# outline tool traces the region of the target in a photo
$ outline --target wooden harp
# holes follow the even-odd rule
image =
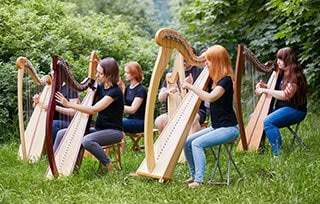
[[[262,94],[245,128],[244,126],[241,99],[241,91],[247,87],[241,87],[242,82],[242,78],[246,64],[250,63],[249,64],[254,67],[257,71],[272,74],[268,81],[268,88],[274,89],[277,82],[278,75],[277,68],[277,64],[271,61],[265,64],[263,64],[255,57],[251,51],[242,45],[238,45],[238,49],[236,65],[235,76],[235,95],[234,93],[235,101],[236,113],[238,121],[241,140],[240,141],[237,148],[239,150],[257,150],[259,149],[263,134],[263,121],[270,111],[273,103],[272,97],[270,95]],[[254,82],[257,83],[258,81]]]
[[[183,56],[179,53],[177,53],[177,55],[175,59],[173,69],[171,73],[167,73],[165,79],[167,83],[167,88],[170,89],[171,87],[178,86],[178,81],[182,82],[185,78]],[[182,89],[180,88],[182,87],[178,87],[179,91],[173,94],[169,94],[167,99],[168,117],[172,117],[172,116],[186,94],[186,90]]]
[[[55,93],[60,90],[62,83],[64,82],[71,88],[77,91],[84,91],[90,88],[94,89],[94,85],[95,81],[94,79],[95,69],[98,63],[98,59],[94,52],[91,55],[90,67],[93,69],[89,69],[89,76],[82,83],[78,83],[74,78],[70,70],[67,62],[61,58],[57,56],[53,56],[52,60],[53,62],[54,78],[53,76],[52,90],[49,102],[48,108],[48,112],[46,120],[46,142],[49,165],[49,167],[45,174],[47,178],[57,177],[61,174],[68,174],[60,169],[65,164],[72,161],[68,160],[67,153],[75,148],[78,151],[76,155],[72,155],[76,158],[78,158],[79,148],[72,146],[78,144],[73,144],[72,142],[68,143],[64,150],[61,148],[66,141],[61,141],[60,148],[59,152],[61,152],[66,156],[58,157],[54,156],[52,140],[52,126],[56,102],[55,99]],[[68,128],[67,134],[71,134],[71,138],[82,137],[87,126],[88,116],[81,113],[77,112]],[[89,96],[82,101],[87,103],[93,102],[94,93],[89,90]],[[63,161],[62,166],[61,163],[56,163],[56,158],[58,158],[58,161]],[[78,135],[78,131],[82,133]],[[70,171],[72,172],[73,168]]]
[[[43,108],[42,110],[42,105],[48,103],[51,90],[51,84],[52,80],[49,75],[45,75],[40,79],[37,74],[31,62],[27,58],[23,57],[19,57],[16,62],[16,65],[18,69],[18,85],[17,83],[18,91],[18,111],[19,127],[21,144],[19,148],[19,155],[23,160],[27,160],[36,161],[42,156],[44,148],[45,134],[45,121],[47,113]],[[45,85],[42,91],[39,104],[35,106],[27,126],[24,130],[24,123],[23,100],[23,78],[25,69],[27,70],[33,81],[38,85]]]
[[[194,117],[201,102],[198,96],[192,92],[188,92],[169,121],[167,125],[163,130],[154,144],[153,143],[153,127],[155,102],[158,91],[160,80],[170,59],[174,49],[181,53],[185,60],[190,64],[200,66],[204,64],[205,60],[204,56],[198,57],[193,54],[191,47],[182,35],[173,30],[166,28],[164,28],[157,31],[155,38],[156,42],[160,46],[157,59],[153,71],[148,91],[146,108],[144,132],[145,138],[145,158],[136,172],[136,175],[141,176],[146,176],[158,179],[161,181],[173,179],[172,178],[173,171],[178,160],[185,142],[188,131]],[[202,89],[204,89],[208,82],[209,76],[208,68],[204,68],[194,85]]]

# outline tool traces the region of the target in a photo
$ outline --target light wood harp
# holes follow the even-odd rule
[[[260,72],[272,74],[268,81],[268,88],[274,89],[277,82],[277,78],[278,74],[277,69],[277,63],[269,61],[268,63],[262,64],[253,54],[250,50],[242,45],[238,45],[238,49],[236,65],[235,76],[235,90],[234,94],[235,100],[236,113],[239,126],[240,135],[241,139],[238,145],[237,150],[258,150],[260,146],[260,143],[263,137],[263,121],[264,119],[270,111],[273,101],[271,95],[262,94],[245,128],[244,126],[241,101],[246,102],[246,98],[241,96],[241,92],[249,87],[241,86],[242,82],[242,78],[245,72],[245,66],[249,65],[255,69]],[[257,83],[258,81],[253,82]]]
[[[157,44],[160,46],[157,59],[152,74],[147,97],[145,119],[144,133],[145,137],[145,158],[135,173],[139,176],[146,176],[158,179],[160,181],[171,180],[174,169],[182,150],[191,124],[200,105],[200,100],[198,96],[192,92],[188,92],[169,120],[167,125],[163,130],[154,144],[153,141],[153,130],[154,116],[155,102],[158,91],[161,78],[175,48],[189,64],[199,66],[203,65],[205,61],[205,57],[199,57],[193,54],[191,47],[185,39],[185,38],[175,31],[167,28],[164,28],[157,31],[155,38]],[[198,88],[204,89],[208,82],[209,73],[206,67],[204,69],[194,84]]]
[[[54,156],[53,150],[52,137],[52,126],[56,102],[55,97],[55,93],[60,90],[62,83],[64,82],[71,88],[77,91],[83,91],[88,90],[86,97],[82,100],[82,104],[86,103],[92,105],[94,94],[94,84],[95,82],[94,77],[96,69],[98,63],[98,59],[94,52],[92,52],[90,60],[90,64],[88,77],[81,83],[77,82],[74,78],[70,70],[67,62],[58,56],[53,56],[53,64],[54,74],[52,86],[52,91],[49,102],[46,126],[46,142],[49,165],[45,175],[48,178],[58,177],[60,175],[68,175],[73,172],[73,168],[78,157],[81,141],[87,127],[88,118],[88,114],[84,114],[78,111],[73,118],[63,139],[57,151]]]
[[[24,160],[36,161],[42,156],[44,148],[45,134],[45,121],[47,113],[41,106],[48,103],[51,90],[51,86],[52,80],[50,76],[46,75],[40,79],[37,74],[31,62],[27,58],[23,57],[19,57],[16,61],[16,65],[18,69],[18,81],[17,85],[18,89],[18,110],[19,128],[21,144],[19,148],[19,156]],[[24,122],[23,99],[23,79],[25,69],[28,72],[34,82],[38,85],[45,85],[41,93],[39,104],[35,106],[26,128],[24,128]]]

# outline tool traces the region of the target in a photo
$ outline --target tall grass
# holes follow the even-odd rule
[[[177,164],[172,181],[163,183],[147,177],[133,177],[129,174],[136,171],[144,157],[144,153],[130,150],[132,144],[127,137],[127,148],[122,157],[122,169],[114,173],[107,173],[99,170],[97,160],[85,158],[79,172],[71,176],[49,180],[43,177],[49,162],[45,158],[35,164],[22,161],[17,157],[18,147],[18,142],[12,142],[0,145],[0,203],[106,203],[110,202],[115,203],[244,203],[317,203],[320,199],[320,175],[319,171],[320,163],[320,143],[319,139],[320,133],[319,124],[320,116],[316,114],[309,114],[303,122],[298,133],[309,148],[305,150],[297,143],[292,149],[290,145],[292,136],[287,129],[281,129],[284,145],[282,157],[273,159],[268,140],[264,152],[252,152],[234,151],[233,156],[243,176],[241,179],[233,168],[231,172],[231,182],[229,186],[221,185],[207,185],[213,168],[214,161],[210,151],[206,151],[207,155],[207,167],[205,181],[205,187],[198,189],[190,189],[178,181],[188,178],[188,168],[186,164]],[[222,158],[224,164],[226,159]]]

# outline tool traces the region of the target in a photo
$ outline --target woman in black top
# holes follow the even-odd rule
[[[115,59],[109,57],[101,60],[97,68],[97,72],[96,76],[99,83],[95,97],[95,104],[91,106],[87,106],[79,104],[72,104],[65,99],[61,93],[56,93],[56,100],[64,106],[68,107],[87,114],[94,114],[98,113],[95,128],[91,128],[89,134],[84,137],[82,141],[82,146],[94,155],[108,171],[112,171],[112,164],[108,156],[102,148],[103,146],[116,143],[121,141],[123,137],[122,117],[124,108],[123,103],[123,93],[121,89],[118,85],[119,79],[119,68]],[[57,138],[60,134],[59,130]]]
[[[206,160],[204,149],[210,147],[226,143],[238,137],[239,131],[237,120],[233,107],[233,80],[232,82],[233,73],[228,52],[225,48],[219,45],[214,45],[205,52],[206,61],[205,63],[209,71],[211,81],[208,86],[209,92],[200,89],[192,85],[192,76],[186,78],[182,85],[182,87],[194,92],[202,100],[210,103],[210,113],[212,126],[201,130],[187,137],[184,149],[185,156],[189,167],[190,174],[190,178],[185,181],[185,183],[189,183],[189,187],[200,187],[203,185],[204,179]]]

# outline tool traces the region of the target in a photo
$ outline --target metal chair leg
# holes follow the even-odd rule
[[[211,184],[224,184],[228,185],[230,184],[230,180],[231,164],[232,163],[241,178],[242,176],[242,175],[236,164],[233,159],[232,156],[233,145],[234,141],[232,141],[232,142],[224,144],[219,145],[218,148],[217,155],[216,153],[213,148],[213,147],[210,148],[213,154],[215,161],[215,165],[211,175],[210,179],[208,183]],[[224,145],[226,152],[227,150],[228,156],[227,177],[228,178],[223,178],[223,176],[219,162],[219,158],[220,159],[222,145]],[[222,181],[221,182],[215,181],[214,182],[214,178],[217,168],[219,171],[220,177]],[[228,149],[228,145],[230,145],[229,147]]]
[[[291,146],[292,148],[296,139],[300,144],[301,144],[304,149],[307,149],[307,147],[303,142],[299,136],[297,134],[299,126],[300,123],[299,122],[296,126],[295,130],[293,130],[291,126],[287,126],[287,127],[293,136],[291,144]]]

